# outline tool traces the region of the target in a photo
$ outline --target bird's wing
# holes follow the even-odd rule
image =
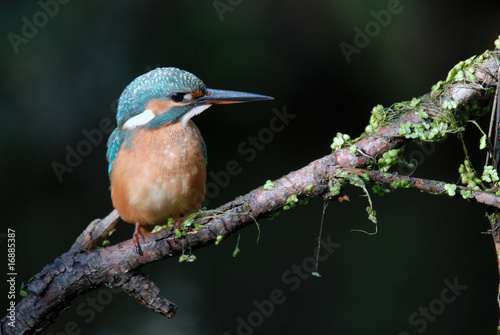
[[[108,140],[107,145],[107,153],[106,157],[109,163],[108,170],[108,174],[111,174],[113,163],[121,147],[123,140],[123,139],[118,128],[116,128],[111,134]]]
[[[203,154],[205,162],[205,166],[207,166],[207,150],[206,145],[202,137],[201,138],[201,142]]]

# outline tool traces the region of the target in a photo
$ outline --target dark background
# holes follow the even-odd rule
[[[67,249],[91,220],[107,215],[112,208],[105,155],[107,135],[69,172],[63,174],[60,183],[52,166],[54,162],[64,163],[69,149],[75,150],[86,138],[82,131],[97,129],[102,119],[114,119],[116,100],[129,81],[157,66],[174,66],[193,72],[212,88],[240,90],[275,96],[272,102],[213,107],[195,118],[208,146],[209,172],[225,171],[227,161],[236,160],[243,169],[207,204],[211,209],[329,153],[331,141],[337,132],[359,135],[368,122],[371,108],[379,103],[387,106],[425,93],[458,62],[491,48],[500,31],[500,2],[496,0],[470,2],[401,0],[398,11],[348,63],[339,45],[343,42],[354,45],[355,27],[362,29],[375,19],[371,11],[380,12],[396,1],[243,1],[221,2],[185,0],[181,1],[68,1],[43,23],[43,7],[37,1],[0,4],[1,40],[0,56],[1,100],[0,158],[2,225],[2,272],[7,273],[5,233],[8,227],[16,231],[17,287]],[[454,198],[433,196],[413,190],[400,190],[382,197],[372,196],[379,221],[379,234],[371,236],[350,229],[375,230],[365,211],[367,200],[358,189],[347,188],[351,202],[329,204],[322,236],[340,245],[329,258],[318,265],[322,278],[291,276],[288,271],[314,256],[323,203],[313,198],[309,204],[260,223],[260,243],[255,225],[240,231],[240,255],[232,257],[238,236],[197,251],[195,263],[178,263],[176,257],[143,268],[160,287],[163,294],[182,307],[171,321],[146,309],[126,295],[102,288],[78,298],[45,333],[50,334],[272,334],[278,333],[363,334],[493,334],[498,321],[497,295],[498,277],[495,252],[484,214],[487,207]],[[421,161],[415,176],[458,182],[458,167],[464,156],[459,143],[453,136],[441,144],[424,148],[411,144],[406,154]],[[280,132],[276,132],[250,163],[238,150],[239,145],[269,126],[275,108],[297,116]],[[9,40],[9,32],[21,36],[26,20],[33,23],[34,15],[41,27],[16,48]],[[467,138],[474,164],[481,171],[485,152],[477,152],[479,132],[471,127]],[[281,290],[284,298],[260,319],[255,303],[270,299],[273,290]],[[131,237],[133,226],[121,222],[111,243]],[[461,285],[456,294],[447,289],[447,282]],[[249,318],[253,329],[237,327]],[[226,4],[224,13],[217,13],[216,4]],[[430,307],[427,317],[420,313]]]

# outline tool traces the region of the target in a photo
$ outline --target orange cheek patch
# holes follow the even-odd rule
[[[179,104],[172,102],[174,101],[158,99],[154,99],[149,102],[148,103],[145,108],[146,110],[150,110],[152,111],[154,115],[159,115],[167,111],[174,106]]]

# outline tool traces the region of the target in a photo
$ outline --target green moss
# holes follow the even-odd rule
[[[298,198],[297,195],[293,194],[291,196],[287,198],[286,203],[288,204],[292,204],[292,203],[294,204],[298,202]]]
[[[306,185],[305,189],[307,192],[311,192],[313,189],[314,188],[314,184],[311,184],[307,186]]]
[[[178,262],[194,262],[196,260],[196,256],[192,254],[188,255],[184,254],[182,254],[179,258]]]
[[[270,190],[274,187],[274,182],[270,181],[272,180],[267,180],[263,187],[263,189]]]
[[[334,197],[339,195],[341,191],[341,187],[336,185],[331,187],[330,188],[330,194],[333,198]]]
[[[374,193],[380,196],[384,196],[385,194],[390,193],[390,190],[384,187],[384,184],[376,184],[372,186],[372,189]]]
[[[479,185],[482,185],[482,182],[478,177],[469,160],[465,159],[463,164],[460,165],[459,170],[460,175],[462,184],[466,185],[466,186],[472,190],[474,190],[479,191],[480,189]]]
[[[346,146],[352,144],[352,142],[350,137],[348,134],[338,133],[337,133],[336,137],[334,137],[331,147],[332,151],[336,151],[341,149]]]
[[[470,190],[461,190],[460,193],[462,195],[463,199],[470,199],[474,197],[472,191]]]
[[[445,183],[444,188],[447,192],[449,196],[455,196],[456,193],[457,185],[453,184],[446,184]]]
[[[215,244],[216,246],[219,245],[222,241],[224,237],[222,235],[218,235],[216,238]]]
[[[408,181],[399,179],[401,180],[397,180],[391,183],[390,186],[395,189],[402,188],[411,188],[413,187]]]
[[[495,182],[499,181],[499,177],[496,169],[492,166],[485,166],[483,172],[481,179],[489,183]]]
[[[268,221],[269,220],[273,220],[273,219],[281,214],[281,211],[280,210],[276,210],[274,211],[267,216]]]
[[[377,168],[378,170],[383,172],[388,171],[391,167],[399,162],[398,154],[404,149],[400,148],[402,149],[392,149],[384,153],[383,153],[382,157],[378,159],[377,164]]]

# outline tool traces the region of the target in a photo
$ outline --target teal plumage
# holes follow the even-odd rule
[[[117,126],[108,139],[107,159],[109,163],[108,172],[111,183],[111,194],[113,205],[118,211],[123,220],[137,225],[133,238],[139,253],[139,235],[149,233],[155,225],[165,222],[171,217],[177,219],[195,212],[203,201],[205,194],[207,152],[205,143],[198,129],[190,119],[214,104],[229,104],[273,99],[271,97],[241,92],[208,89],[201,80],[189,72],[170,67],[155,69],[133,80],[124,90],[119,99],[117,114]],[[176,227],[180,224],[178,219]]]
[[[127,120],[134,116],[143,112],[148,102],[154,99],[162,99],[167,98],[173,93],[187,93],[200,91],[204,94],[208,93],[204,83],[194,75],[186,71],[171,67],[165,68],[158,68],[138,77],[127,86],[120,97],[118,103],[117,118],[118,128],[122,127]],[[149,128],[156,128],[168,123],[173,122],[189,110],[191,106],[175,107],[151,124],[147,124]]]
[[[117,154],[124,142],[129,150],[129,141],[134,131],[121,129],[127,120],[143,112],[148,102],[154,99],[159,99],[167,97],[174,92],[179,93],[187,93],[199,91],[206,95],[207,89],[204,83],[194,75],[186,71],[171,67],[166,68],[159,68],[151,71],[138,77],[129,84],[124,90],[119,99],[117,113],[117,128],[113,131],[108,140],[107,145],[108,175],[111,174],[113,164]],[[180,117],[189,111],[193,107],[187,106],[180,106],[172,109],[168,112],[157,116],[144,126],[148,128],[155,129],[175,121]],[[205,162],[207,163],[207,157],[206,146],[203,140]]]

